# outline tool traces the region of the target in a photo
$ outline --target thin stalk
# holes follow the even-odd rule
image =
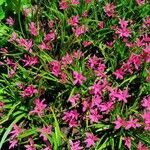
[[[23,36],[24,37],[25,37],[22,26],[21,21],[20,12],[20,8],[21,0],[19,0],[18,5],[19,3],[19,7],[18,18],[20,29]]]
[[[25,37],[22,27],[20,16],[20,11],[18,14],[18,19],[21,32],[23,36],[24,37]]]

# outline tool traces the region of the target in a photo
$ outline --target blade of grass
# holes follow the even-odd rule
[[[0,124],[4,123],[5,122],[9,119],[10,115],[12,114],[15,109],[21,102],[20,101],[12,107],[6,117],[4,117],[1,121],[0,119]]]
[[[57,120],[56,116],[52,108],[51,109],[53,116],[54,120],[55,134],[55,140],[57,140],[53,142],[55,143],[54,146],[54,150],[58,150],[58,147],[61,146],[61,140],[62,134],[60,129],[59,124]]]

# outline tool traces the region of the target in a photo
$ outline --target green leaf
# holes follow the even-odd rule
[[[58,150],[59,146],[61,146],[61,140],[62,134],[60,129],[59,124],[56,117],[54,112],[52,108],[51,110],[53,115],[54,121],[55,133],[53,137],[54,137],[53,141],[54,139],[54,150]]]
[[[104,143],[100,146],[98,150],[101,150],[106,148],[107,146],[107,144],[108,138],[107,138]]]
[[[1,6],[0,7],[0,20],[4,19],[5,15],[5,14]]]
[[[144,4],[146,5],[141,5],[143,6],[139,7],[140,11],[139,9],[140,15],[140,17],[144,18],[149,15],[147,14],[150,14],[150,10],[149,7],[150,9],[150,4]]]
[[[135,136],[139,139],[143,141],[147,144],[150,145],[149,135],[144,134],[146,135],[142,134],[144,135],[140,134],[136,134]]]
[[[33,133],[34,135],[38,133],[37,132],[35,128],[27,130],[25,130],[21,135],[20,133],[19,138],[21,138],[21,139],[32,135]]]
[[[114,138],[111,137],[110,140],[110,145],[112,150],[115,150],[114,145]]]
[[[5,2],[7,1],[5,0],[0,0],[0,5],[1,5]]]
[[[123,85],[125,83],[129,83],[127,84],[131,83],[134,79],[136,79],[137,76],[135,75],[132,76],[124,80],[119,86],[119,87]]]
[[[95,124],[88,126],[90,127],[94,127],[98,130],[95,131],[98,132],[100,131],[109,129],[109,128],[112,126],[101,123],[97,123],[99,124]]]
[[[3,37],[4,35],[7,31],[7,27],[5,25],[1,25],[0,23],[0,37],[5,38]],[[0,17],[1,15],[1,6],[0,8]],[[0,19],[1,21],[1,16]]]
[[[20,101],[13,106],[11,108],[8,114],[6,114],[8,115],[4,117],[0,120],[0,124],[1,124],[5,122],[9,119],[10,115],[12,114],[15,109],[21,102]]]
[[[119,144],[118,145],[118,149],[121,149],[122,143],[122,136],[120,136]]]

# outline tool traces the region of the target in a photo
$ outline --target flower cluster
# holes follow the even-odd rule
[[[0,52],[0,136],[2,140],[0,142],[0,149],[53,150],[91,150],[110,149],[122,150],[127,149],[148,150],[150,146],[149,134],[150,130],[150,36],[149,32],[150,26],[150,13],[149,8],[150,4],[145,0],[122,1],[84,0],[69,0],[51,1],[45,0],[40,2],[35,1],[31,3],[30,1],[12,2],[5,1],[0,3],[2,9],[6,9],[6,14],[1,10],[0,18],[1,22],[0,27],[0,40],[2,38]],[[1,20],[2,15],[7,18]]]

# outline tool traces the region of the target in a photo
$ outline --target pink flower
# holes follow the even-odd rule
[[[52,145],[50,145],[46,147],[41,150],[52,150]]]
[[[24,55],[24,59],[21,60],[24,62],[24,66],[32,66],[38,64],[38,58],[36,57],[32,57],[28,55]]]
[[[127,28],[128,24],[128,21],[121,19],[120,19],[119,23],[122,29],[123,28]]]
[[[111,86],[108,86],[107,88],[110,92],[109,96],[113,102],[116,98],[117,92],[118,92],[118,88],[113,89]]]
[[[129,150],[131,147],[131,137],[123,137],[123,139],[125,142],[125,144],[128,148]]]
[[[150,110],[150,95],[149,95],[145,97],[144,98],[142,102],[142,106],[146,108],[148,110]]]
[[[119,89],[118,93],[116,95],[116,99],[117,97],[118,101],[124,101],[122,102],[127,103],[127,98],[131,96],[128,94],[128,89],[126,89],[122,91]]]
[[[122,68],[125,69],[123,70],[132,74],[133,73],[132,68],[132,66],[130,62],[129,61],[125,63],[122,65]]]
[[[53,125],[51,125],[47,127],[44,125],[43,124],[43,128],[38,130],[41,132],[40,137],[43,137],[43,140],[46,141],[47,141],[47,139],[46,135],[50,135],[51,134],[52,126]]]
[[[16,66],[15,68],[12,68],[12,69],[8,71],[8,77],[11,78],[15,76],[16,72],[16,68],[17,70]]]
[[[78,126],[79,124],[78,125],[77,120],[73,119],[69,121],[69,126],[70,128],[74,128]]]
[[[102,21],[101,20],[98,24],[99,28],[102,29],[104,28],[104,22]]]
[[[29,25],[29,29],[30,33],[34,36],[37,36],[38,34],[38,32],[36,26],[34,22],[31,22]]]
[[[106,45],[111,48],[113,48],[114,42],[115,41],[106,41]]]
[[[94,83],[94,85],[89,87],[90,93],[93,93],[95,95],[101,95],[102,86],[100,81],[96,81],[98,82]]]
[[[15,68],[16,67],[16,63],[14,62],[15,61],[7,57],[6,61],[5,59],[6,64],[10,66],[11,68]]]
[[[140,142],[142,141],[139,141],[138,146],[138,150],[147,150],[149,149]]]
[[[113,101],[116,99],[119,101],[123,101],[123,102],[127,103],[127,98],[131,96],[128,94],[128,89],[127,88],[124,90],[123,91],[119,89],[119,91],[116,87],[116,89],[111,89],[113,88],[109,87],[110,94],[109,95]]]
[[[104,102],[99,105],[100,109],[100,111],[106,111],[106,113],[109,113],[114,107],[114,102],[110,101],[108,102]]]
[[[116,79],[121,79],[121,81],[124,77],[123,78],[124,74],[123,69],[121,68],[112,73],[116,76]]]
[[[0,108],[1,110],[4,106],[4,102],[0,101]]]
[[[11,136],[9,140],[10,146],[9,144],[9,149],[14,148],[16,145],[17,147],[18,140],[18,136],[25,130],[21,128],[15,124],[13,126],[13,130],[9,133],[11,133]]]
[[[61,72],[60,75],[60,82],[64,84],[68,82],[68,78],[66,74],[63,72]]]
[[[117,120],[115,122],[114,120],[115,128],[115,129],[119,129],[120,127],[124,127],[126,125],[126,121],[119,116],[117,116]]]
[[[84,80],[85,82],[86,78],[81,74],[83,73],[79,73],[75,71],[73,71],[73,75],[74,79],[75,79],[73,83],[74,85],[79,84],[81,85]]]
[[[18,41],[19,46],[23,46],[25,49],[31,53],[32,53],[33,41],[31,39],[29,40],[21,38],[22,39],[16,39],[17,43]]]
[[[31,13],[31,8],[24,8],[23,11],[24,16],[26,17],[30,15]]]
[[[73,16],[69,19],[68,20],[68,24],[72,26],[74,26],[78,25],[79,20],[79,16],[75,15],[77,16]]]
[[[51,52],[52,48],[49,42],[45,43],[46,42],[42,42],[38,47],[39,49],[46,50],[50,50]]]
[[[137,69],[138,70],[140,66],[141,62],[141,55],[135,54],[132,53],[130,56],[129,60],[128,61],[128,62],[133,63],[133,64],[136,70]]]
[[[88,65],[91,69],[95,69],[96,65],[97,67],[98,65],[99,64],[101,60],[96,56],[94,54],[94,56],[89,58],[88,61]]]
[[[3,66],[4,64],[4,62],[0,61],[0,66]]]
[[[145,0],[135,0],[138,5],[140,6],[144,4],[145,2]]]
[[[0,119],[2,117],[4,108],[5,104],[4,106],[4,102],[0,101]]]
[[[70,110],[72,111],[64,112],[64,115],[63,120],[68,121],[72,120],[73,119],[77,120],[79,115],[77,111],[78,110]]]
[[[101,84],[102,84],[102,88],[104,88],[107,83],[107,81],[105,79],[107,76],[104,71],[105,71],[106,66],[105,65],[105,64],[101,62],[99,63],[98,64],[95,69],[94,71],[97,77],[101,77],[99,78],[104,80],[103,81]]]
[[[77,127],[78,126],[77,122],[79,114],[78,114],[77,110],[70,110],[72,111],[64,112],[64,117],[62,119],[67,122],[69,123],[69,127],[73,128],[71,127]]]
[[[86,140],[85,141],[87,149],[88,148],[95,145],[95,142],[99,139],[95,136],[93,135],[95,134],[87,132],[85,133],[86,135]]]
[[[106,67],[105,68],[105,64],[99,64],[98,68],[95,70],[94,71],[97,77],[99,77],[101,80],[101,89],[105,89],[105,88],[108,83],[106,79],[107,76],[104,71]]]
[[[115,5],[112,3],[107,3],[103,8],[105,12],[108,17],[113,16],[115,12]]]
[[[30,145],[25,145],[26,150],[36,150],[36,147],[32,138],[29,138],[29,141]]]
[[[82,43],[84,47],[87,47],[93,43],[89,41],[83,41],[83,43]]]
[[[44,41],[48,41],[46,42],[53,41],[56,37],[55,32],[54,31],[50,31],[50,33],[44,35]]]
[[[129,37],[131,32],[128,28],[117,28],[116,33],[119,34],[120,37]]]
[[[143,24],[144,29],[145,28],[150,27],[150,16],[148,16],[144,19]]]
[[[68,2],[64,0],[60,1],[62,2],[59,2],[59,9],[64,10],[68,8]]]
[[[17,35],[16,32],[13,32],[10,39],[7,41],[11,42],[15,41],[17,39]]]
[[[31,49],[33,46],[33,41],[31,40],[25,41],[25,44],[23,45],[27,51],[30,51],[28,52],[32,53],[32,49]]]
[[[144,129],[148,131],[150,131],[150,111],[145,111],[143,115],[142,116],[143,120],[144,118],[144,125],[145,125]]]
[[[144,60],[148,63],[150,63],[150,46],[146,46],[146,48],[144,50],[143,54]]]
[[[34,95],[32,94],[37,94],[38,92],[36,88],[35,89],[35,85],[34,87],[32,84],[30,85],[26,88],[25,87],[24,91],[21,92],[21,96],[24,97],[32,97]]]
[[[138,123],[138,119],[133,119],[132,115],[131,117],[130,115],[130,120],[126,122],[125,129],[127,130],[131,128],[137,129],[135,128],[142,126]]]
[[[83,105],[82,111],[85,112],[89,107],[90,109],[90,102],[87,100],[83,100],[82,103],[82,107]]]
[[[21,82],[16,82],[16,86],[20,89],[23,89],[24,88],[24,84]]]
[[[13,26],[15,22],[15,20],[11,17],[10,17],[6,19],[6,24],[11,25],[9,26]]]
[[[8,54],[8,49],[6,48],[0,48],[1,52],[0,53],[6,55],[4,54]]]
[[[76,5],[80,4],[79,0],[73,0],[70,2],[74,5]]]
[[[102,94],[102,90],[104,90],[106,86],[107,82],[105,79],[102,79],[95,82],[94,85],[89,87],[89,89],[91,94],[94,94],[94,95],[101,95]],[[100,75],[100,74],[99,74]],[[100,77],[100,76],[99,77]]]
[[[88,28],[84,25],[80,26],[79,26],[75,29],[73,29],[73,33],[74,32],[76,37],[78,37],[88,31]]]
[[[127,27],[128,25],[128,21],[121,19],[120,19],[119,23],[121,27],[119,28],[117,28],[116,33],[119,34],[120,37],[129,37],[131,32]]]
[[[16,147],[18,143],[18,139],[11,139],[9,140],[10,146],[9,144],[9,149]]]
[[[85,18],[88,16],[88,11],[86,10],[82,13],[82,17]]]
[[[144,50],[145,53],[150,54],[150,45],[148,46],[146,46],[146,48]]]
[[[139,39],[137,39],[136,42],[136,46],[140,47],[143,46],[143,41]]]
[[[62,57],[62,63],[65,68],[68,64],[72,64],[73,63],[73,59],[72,56],[67,53],[66,55]]]
[[[150,42],[150,36],[148,34],[144,34],[143,37],[142,41],[143,40],[145,42]]]
[[[89,116],[88,116],[91,122],[91,123],[96,122],[98,122],[101,118],[102,120],[102,116],[98,114],[98,110],[96,109],[91,109],[90,112]]]
[[[35,105],[34,110],[29,112],[29,114],[32,114],[37,113],[39,117],[41,117],[43,113],[43,112],[47,106],[47,105],[43,103],[44,101],[45,100],[40,101],[40,99],[35,99],[35,103],[34,101]]]
[[[80,97],[80,94],[78,94],[71,96],[69,99],[70,103],[71,101],[72,106],[76,105],[76,104]]]
[[[72,142],[70,139],[69,143],[70,143],[71,150],[82,150],[84,148],[80,146],[80,141],[79,140],[75,142]]]
[[[146,68],[147,76],[146,81],[149,82],[150,82],[150,69],[147,70]]]
[[[48,23],[49,28],[52,29],[54,26],[54,21],[53,20],[49,20]]]
[[[18,42],[19,46],[24,46],[26,42],[26,39],[20,38],[19,40],[19,38],[15,40]]]
[[[83,51],[78,50],[76,51],[74,51],[72,55],[72,57],[78,59],[78,60],[85,55],[81,52]]]
[[[49,63],[50,67],[50,70],[53,72],[51,73],[58,77],[59,73],[60,75],[61,70],[61,66],[59,61],[55,60],[54,60]]]
[[[100,102],[101,104],[102,100],[101,96],[97,95],[93,95],[95,96],[92,98],[92,107],[93,107],[95,106],[100,107]]]
[[[125,42],[125,45],[130,48],[132,48],[136,45],[134,43],[130,42]]]

